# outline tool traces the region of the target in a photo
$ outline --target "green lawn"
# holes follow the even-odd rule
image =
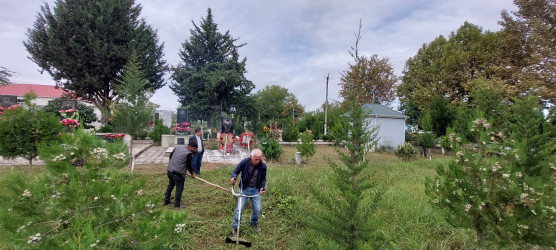
[[[435,167],[439,164],[446,164],[451,158],[437,155],[432,160],[422,159],[406,162],[397,159],[393,154],[381,153],[369,153],[366,158],[370,160],[370,168],[376,187],[383,191],[383,198],[380,202],[378,211],[373,215],[378,223],[376,234],[380,235],[381,240],[378,244],[384,248],[401,249],[437,249],[474,248],[475,244],[474,234],[469,230],[456,229],[445,223],[440,213],[432,207],[424,192],[424,179],[435,175]],[[250,205],[246,206],[243,216],[241,231],[241,237],[253,242],[254,248],[269,249],[306,249],[312,234],[306,230],[302,221],[303,214],[310,213],[308,186],[323,177],[330,170],[325,156],[337,162],[339,158],[334,148],[329,146],[318,146],[316,155],[310,160],[309,164],[294,165],[295,147],[285,146],[280,163],[268,162],[267,192],[263,197],[263,206],[260,221],[262,233],[257,233],[249,227]],[[198,181],[187,178],[185,186],[183,200],[187,207],[185,211],[175,211],[175,213],[189,212],[186,228],[184,248],[205,248],[222,249],[232,247],[224,243],[225,238],[231,234],[231,223],[237,200],[228,193]],[[138,168],[137,175],[146,177],[145,195],[151,196],[153,201],[157,201],[158,209],[173,209],[161,206],[163,194],[167,184],[165,165],[151,165]],[[227,188],[230,187],[229,181],[234,165],[207,165],[199,177]],[[22,171],[29,172],[29,179],[44,171],[42,166],[33,167],[15,167],[13,171]],[[12,171],[10,167],[1,167],[0,178]]]

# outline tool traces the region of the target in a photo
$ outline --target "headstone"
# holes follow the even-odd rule
[[[77,109],[77,100],[61,100],[60,103],[60,110],[64,110]]]
[[[6,109],[12,106],[17,104],[17,96],[11,95],[0,95],[0,105],[1,107]]]
[[[295,155],[295,160],[296,164],[301,164],[302,159],[301,152],[296,152]]]
[[[185,138],[177,138],[177,145],[184,145],[185,143]]]
[[[188,113],[187,109],[183,108],[179,108],[177,114],[177,123],[181,123],[189,121],[188,120]]]
[[[222,133],[233,133],[233,119],[231,118],[222,118]]]

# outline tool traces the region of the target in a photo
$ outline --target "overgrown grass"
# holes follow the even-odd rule
[[[370,161],[370,169],[375,184],[385,188],[377,213],[369,216],[376,222],[377,245],[388,249],[437,249],[474,248],[476,243],[472,231],[454,228],[445,223],[440,212],[433,208],[424,191],[424,178],[434,176],[436,164],[447,164],[449,157],[437,156],[431,160],[423,159],[408,162],[399,160],[392,154],[380,154],[370,153],[366,156]],[[295,147],[285,146],[280,162],[268,162],[267,192],[263,197],[263,206],[260,221],[262,233],[258,233],[251,229],[248,222],[252,211],[249,201],[242,216],[241,237],[252,242],[254,247],[261,249],[304,249],[314,247],[315,233],[307,231],[304,225],[304,215],[311,213],[311,196],[308,190],[313,183],[323,183],[320,188],[327,189],[326,177],[329,170],[327,160],[340,161],[335,148],[328,146],[317,146],[317,154],[306,164],[294,165]],[[231,246],[224,243],[226,237],[231,235],[233,213],[238,201],[228,193],[187,177],[182,201],[187,205],[188,220],[186,224],[186,242],[190,243],[182,248],[194,248],[227,249]],[[144,190],[145,194],[161,205],[168,179],[163,165],[143,166],[136,174],[147,178]],[[232,187],[229,181],[234,165],[220,165],[202,171],[200,177],[208,181],[227,188]],[[36,178],[39,172],[34,166],[30,178]],[[8,172],[5,167],[0,173],[0,181]],[[319,239],[323,243],[319,247],[327,247],[326,239]],[[158,205],[158,209],[173,209]],[[28,171],[25,167],[15,171]],[[175,214],[186,211],[175,210]]]

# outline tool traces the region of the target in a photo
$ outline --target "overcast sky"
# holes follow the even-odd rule
[[[359,54],[369,56],[374,54],[389,58],[396,74],[400,76],[408,58],[414,56],[424,43],[429,43],[440,35],[448,36],[467,21],[490,31],[499,31],[502,10],[516,11],[516,6],[509,0],[392,0],[388,1],[368,0],[287,0],[277,1],[255,0],[135,0],[143,7],[142,16],[158,33],[159,40],[164,43],[165,59],[171,67],[178,64],[181,44],[189,38],[193,20],[197,24],[206,16],[207,8],[211,8],[215,22],[222,33],[229,31],[231,35],[247,45],[240,49],[240,56],[247,58],[247,78],[255,84],[257,91],[268,85],[278,85],[286,88],[295,95],[307,111],[315,110],[325,102],[326,88],[326,75],[330,73],[329,90],[329,99],[339,99],[339,81],[341,74],[353,60],[348,53],[354,42],[360,19],[362,26]],[[15,83],[26,83],[55,85],[48,73],[40,74],[38,66],[28,59],[29,55],[23,45],[27,30],[31,27],[42,4],[46,2],[53,6],[54,0],[26,0],[22,1],[0,0],[0,65],[16,73],[9,79]],[[163,109],[174,110],[179,106],[177,98],[166,85],[157,91],[151,100]]]

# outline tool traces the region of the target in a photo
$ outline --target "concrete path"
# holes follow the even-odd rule
[[[133,148],[133,152],[136,156],[135,160],[135,164],[141,165],[148,164],[163,164],[168,163],[169,159],[165,154],[167,147],[154,146],[150,143],[141,142],[135,143],[134,141]],[[218,150],[206,150],[203,156],[203,162],[238,164],[243,159],[249,157],[248,153],[245,150],[237,152],[233,155],[228,154],[224,155]],[[10,160],[0,157],[0,165],[28,165],[28,160],[21,158],[12,159]],[[44,162],[40,160],[34,160],[32,165],[44,165]]]

